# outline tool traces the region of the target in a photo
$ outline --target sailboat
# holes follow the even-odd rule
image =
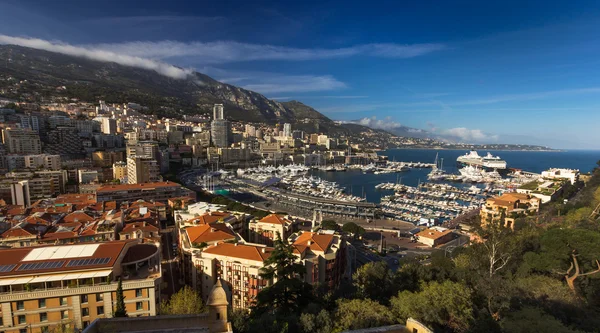
[[[440,180],[444,179],[444,171],[440,168],[438,168],[438,154],[440,153],[436,153],[435,161],[434,162],[434,167],[433,165],[432,170],[428,175],[428,180]]]

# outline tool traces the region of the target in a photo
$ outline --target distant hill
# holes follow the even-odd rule
[[[325,133],[347,131],[314,109],[298,101],[280,102],[269,99],[258,93],[218,81],[204,74],[195,72],[186,79],[173,79],[149,70],[125,66],[114,63],[97,61],[41,50],[3,44],[0,48],[0,76],[13,77],[19,80],[28,80],[32,87],[32,93],[39,94],[41,98],[60,94],[86,101],[95,101],[101,99],[111,102],[135,102],[149,107],[149,112],[162,116],[179,116],[183,114],[210,113],[214,103],[224,103],[227,118],[241,121],[273,123],[280,122],[289,122],[305,128],[316,128]],[[68,89],[59,92],[56,88],[64,85]],[[0,80],[0,90],[4,81]],[[8,94],[9,98],[19,98]]]

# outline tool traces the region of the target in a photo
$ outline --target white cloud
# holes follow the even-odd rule
[[[285,92],[303,92],[326,91],[346,88],[346,85],[342,82],[329,75],[318,76],[310,75],[277,75],[273,76],[260,78],[260,83],[241,84],[241,86],[246,89],[259,92],[265,94],[269,94]]]
[[[166,40],[157,42],[139,41],[122,43],[90,45],[89,47],[112,50],[116,52],[133,56],[140,56],[158,59],[164,59],[176,57],[186,57],[200,64],[216,64],[221,63],[266,60],[274,60],[297,61],[325,59],[340,58],[360,55],[390,58],[410,58],[420,56],[446,48],[445,44],[414,44],[406,45],[387,43],[358,45],[349,47],[329,49],[325,48],[305,49],[263,44],[254,44],[231,41],[199,42],[183,42]]]
[[[365,117],[361,119],[357,120],[350,121],[346,121],[346,123],[352,123],[361,125],[376,129],[382,129],[387,130],[395,128],[402,126],[402,124],[398,122],[392,120],[390,116],[383,119],[377,119],[375,115],[371,117]]]
[[[462,127],[457,128],[445,129],[438,132],[443,135],[452,137],[460,140],[463,142],[478,142],[476,143],[484,142],[497,141],[499,137],[496,135],[492,135],[485,133],[479,129],[470,129]]]
[[[600,87],[591,87],[587,88],[570,89],[549,91],[531,93],[502,95],[483,99],[470,100],[454,103],[450,103],[450,105],[457,105],[461,106],[468,105],[477,105],[492,104],[504,102],[527,100],[531,100],[544,99],[556,97],[598,93],[600,92]]]
[[[222,82],[234,84],[240,87],[258,92],[264,94],[297,93],[324,91],[329,91],[346,88],[346,84],[329,75],[288,75],[279,73],[259,71],[245,71],[231,70],[208,66],[204,66],[200,71]],[[281,99],[290,99],[288,98],[278,98]]]
[[[193,72],[191,70],[179,68],[159,61],[147,59],[142,57],[122,54],[117,52],[109,51],[100,48],[75,46],[60,42],[52,42],[45,40],[33,38],[12,37],[4,35],[0,35],[0,44],[8,44],[17,45],[75,56],[100,61],[117,63],[122,65],[151,70],[163,75],[177,79],[184,79]]]

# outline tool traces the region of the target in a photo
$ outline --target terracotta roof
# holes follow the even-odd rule
[[[309,247],[311,250],[316,251],[326,252],[329,247],[333,241],[335,235],[325,234],[320,234],[312,232],[304,232],[294,241],[293,245],[300,246]]]
[[[222,219],[224,220],[233,215],[223,212],[213,211],[197,217],[192,218],[187,221],[188,222],[192,224],[208,224],[217,222]]]
[[[127,223],[123,229],[120,233],[130,233],[139,230],[150,232],[156,232],[160,230],[155,226],[144,222],[134,222],[132,223]]]
[[[65,223],[78,222],[91,222],[95,220],[94,218],[87,214],[81,211],[77,211],[69,214],[63,217],[62,221]]]
[[[211,224],[207,224],[190,227],[186,228],[185,230],[191,243],[199,244],[204,242],[205,243],[212,243],[218,241],[223,241],[232,239],[236,238],[234,233],[223,223],[215,223]]]
[[[292,222],[280,215],[276,214],[271,214],[261,219],[259,222],[264,223],[277,224],[286,226],[285,225]]]
[[[152,189],[166,187],[181,187],[181,185],[174,182],[166,182],[154,182],[150,183],[130,184],[107,185],[99,187],[96,191],[96,193],[104,192],[121,191],[133,190],[148,189]]]
[[[29,276],[44,273],[57,273],[71,271],[77,271],[104,268],[112,268],[121,253],[129,242],[136,242],[136,240],[127,240],[123,241],[115,241],[99,243],[99,246],[91,256],[71,258],[42,260],[22,261],[32,250],[44,248],[50,251],[54,249],[94,244],[59,245],[45,246],[28,247],[5,249],[0,249],[0,265],[16,265],[10,270],[0,272],[0,277],[23,275]],[[102,264],[82,266],[72,266],[68,267],[69,262],[73,260],[84,259],[91,259],[93,258],[107,258],[111,259],[106,264]],[[28,270],[19,270],[20,264],[33,264],[43,262],[62,262],[60,267]]]
[[[10,229],[5,231],[0,237],[4,239],[20,237],[33,237],[38,235],[38,226],[33,224],[25,223],[27,224],[21,224],[14,227]]]
[[[269,247],[263,247],[239,244],[225,243],[219,243],[219,244],[205,248],[202,253],[212,254],[248,260],[258,261],[262,261],[266,260],[274,249]]]
[[[95,195],[91,194],[62,194],[56,197],[55,203],[59,203],[82,204],[92,204],[96,203],[96,200]]]
[[[448,229],[443,231],[440,231],[436,229],[430,228],[431,229],[426,229],[418,233],[417,236],[420,238],[437,239],[446,235],[452,232],[452,231]]]

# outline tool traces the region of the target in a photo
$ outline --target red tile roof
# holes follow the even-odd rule
[[[277,224],[286,226],[285,225],[292,222],[289,220],[281,215],[275,214],[271,214],[261,219],[259,222],[264,223]]]
[[[212,242],[231,240],[236,238],[234,233],[223,223],[215,223],[211,224],[207,224],[190,227],[186,228],[185,230],[191,243],[201,244],[202,243],[214,243]]]
[[[111,268],[115,263],[127,244],[131,242],[138,242],[135,240],[126,240],[124,241],[115,241],[99,243],[97,250],[91,256],[80,258],[50,259],[48,260],[37,260],[22,262],[23,259],[34,249],[46,248],[50,249],[58,247],[63,247],[84,245],[86,244],[68,245],[57,245],[4,249],[0,249],[0,265],[16,265],[13,269],[5,272],[0,272],[0,277],[23,275],[29,276],[42,273],[57,273],[69,271],[86,270],[102,268]],[[20,264],[46,262],[48,261],[65,261],[59,268],[37,269],[33,270],[19,271]],[[83,266],[75,266],[67,267],[70,260],[98,258],[110,258],[109,262],[105,264]]]
[[[62,220],[64,222],[62,223],[81,222],[91,222],[95,220],[93,217],[81,211],[77,211],[64,216]]]
[[[213,254],[218,255],[241,259],[257,261],[263,261],[267,259],[271,254],[274,249],[272,248],[247,245],[240,244],[224,243],[219,243],[219,244],[205,248],[203,251],[203,253]]]
[[[298,246],[307,247],[314,251],[326,252],[329,247],[333,241],[335,235],[325,234],[320,234],[312,232],[303,232],[293,243],[294,246]]]
[[[228,213],[213,211],[197,217],[188,220],[187,222],[191,224],[208,224],[218,222],[221,220],[224,220],[233,215]]]

